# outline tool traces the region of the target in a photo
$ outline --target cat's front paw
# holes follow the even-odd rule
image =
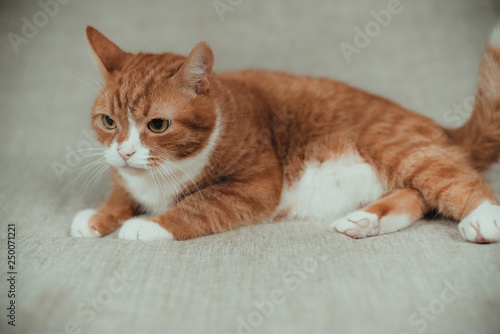
[[[154,240],[158,240],[173,239],[173,235],[166,230],[157,223],[139,218],[133,218],[126,221],[121,228],[118,235],[119,239],[134,240],[149,241]]]
[[[331,228],[352,238],[362,238],[379,235],[380,229],[380,223],[378,218],[375,214],[359,210],[360,211],[355,211],[340,219],[331,224]]]
[[[484,202],[473,211],[465,218],[461,222],[458,227],[461,234],[464,239],[472,242],[481,243],[492,243],[500,241],[500,206],[492,204],[488,202]]]
[[[72,223],[71,228],[71,235],[74,237],[100,237],[101,233],[93,226],[91,226],[91,218],[96,214],[96,210],[92,209],[87,209],[78,212],[75,216]]]

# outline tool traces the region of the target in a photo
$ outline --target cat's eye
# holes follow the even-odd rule
[[[152,131],[156,133],[160,133],[165,131],[170,125],[171,124],[170,120],[156,119],[152,119],[148,124],[148,128]]]
[[[102,124],[108,129],[115,129],[117,125],[116,122],[107,115],[102,115],[101,118]]]

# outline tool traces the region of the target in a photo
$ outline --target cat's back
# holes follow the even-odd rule
[[[334,92],[343,93],[354,92],[355,89],[343,83],[326,78],[306,76],[299,76],[281,72],[250,70],[244,71],[225,73],[218,76],[221,81],[234,92],[242,91],[250,89],[255,92],[260,92],[262,97],[272,101],[284,103],[298,102],[302,99],[327,99],[333,97]]]
[[[358,123],[372,114],[389,113],[399,114],[404,113],[413,114],[409,117],[422,116],[406,110],[389,100],[382,97],[351,86],[347,84],[324,77],[299,76],[280,72],[247,70],[245,71],[225,73],[218,76],[219,81],[230,90],[238,102],[250,98],[255,108],[255,112],[261,113],[260,107],[275,110],[286,110],[287,113],[314,120],[324,124],[325,122],[332,126],[331,122],[337,120],[354,122]]]

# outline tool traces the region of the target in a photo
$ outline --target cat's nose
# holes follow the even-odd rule
[[[118,152],[120,156],[121,156],[124,161],[126,161],[136,152],[134,151],[128,151],[126,150],[118,149]]]

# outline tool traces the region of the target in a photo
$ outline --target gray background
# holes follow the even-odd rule
[[[423,221],[399,233],[355,241],[329,231],[328,227],[315,222],[287,222],[257,226],[184,242],[130,242],[116,239],[116,234],[99,240],[75,239],[68,234],[72,217],[80,209],[97,206],[106,195],[110,176],[105,174],[84,191],[87,174],[75,180],[79,171],[57,177],[52,165],[57,162],[68,167],[66,146],[75,150],[87,141],[83,131],[90,129],[90,109],[96,96],[94,80],[101,80],[90,60],[84,30],[88,24],[96,27],[127,51],[174,52],[185,54],[200,41],[208,41],[216,54],[216,72],[250,68],[267,69],[335,78],[392,99],[447,126],[455,125],[448,116],[454,106],[466,104],[474,96],[479,59],[488,34],[500,16],[500,2],[492,0],[400,0],[403,10],[348,63],[339,48],[341,42],[353,43],[355,26],[362,28],[373,19],[369,11],[385,9],[389,1],[304,1],[300,0],[258,1],[245,0],[219,18],[212,1],[72,1],[59,7],[58,11],[16,54],[7,37],[7,33],[21,34],[24,16],[30,21],[42,9],[36,1],[0,1],[0,181],[1,237],[0,272],[6,272],[6,223],[17,225],[17,326],[14,330],[6,325],[5,311],[1,312],[0,331],[23,333],[61,333],[73,321],[82,333],[237,333],[239,320],[256,317],[248,333],[415,333],[425,327],[424,333],[500,333],[500,245],[476,245],[463,242],[453,221]],[[285,302],[275,306],[272,313],[260,321],[255,304],[269,299],[276,288],[285,294]],[[99,296],[104,304],[91,320],[77,311],[79,305]],[[112,277],[123,272],[132,278],[121,291],[109,292]],[[7,307],[6,280],[0,280],[0,307]],[[489,176],[499,196],[500,188],[497,165]],[[455,294],[447,290],[447,283],[457,281],[464,287]],[[429,306],[437,313],[425,319],[418,311]],[[456,300],[444,303],[441,296],[443,291]],[[91,160],[87,159],[70,168],[76,171]],[[315,254],[317,246],[322,255],[320,262]],[[294,274],[298,267],[304,274]]]

